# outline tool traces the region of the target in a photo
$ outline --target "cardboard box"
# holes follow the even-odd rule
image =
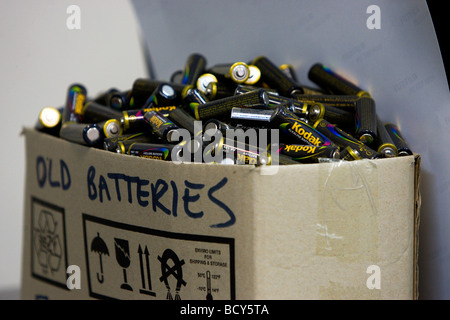
[[[26,152],[26,186],[24,202],[24,237],[22,299],[77,299],[103,298],[124,299],[251,299],[417,299],[417,257],[420,199],[419,188],[420,155],[387,159],[281,166],[274,171],[269,167],[168,162],[127,156],[79,145],[25,128]]]

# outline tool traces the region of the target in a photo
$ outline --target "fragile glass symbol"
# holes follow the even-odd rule
[[[123,268],[123,272],[124,282],[121,286],[121,289],[130,290],[128,291],[133,291],[132,287],[127,283],[127,275],[126,270],[130,265],[130,257],[129,244],[127,240],[116,238],[114,238],[115,250],[116,255],[116,259],[119,265]]]

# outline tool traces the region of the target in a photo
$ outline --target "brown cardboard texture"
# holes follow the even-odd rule
[[[287,299],[417,299],[417,232],[420,206],[419,179],[420,155],[397,158],[280,166],[274,171],[269,167],[168,162],[127,156],[75,144],[29,129],[24,129],[26,144],[26,186],[24,204],[24,238],[22,298],[75,299],[105,298],[126,299]]]

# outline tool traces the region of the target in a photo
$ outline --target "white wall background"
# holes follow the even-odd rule
[[[0,43],[0,95],[3,119],[0,127],[3,146],[0,161],[0,299],[20,285],[24,175],[24,141],[20,135],[21,127],[34,125],[39,111],[44,106],[58,106],[63,105],[68,85],[74,82],[83,82],[92,96],[111,87],[127,90],[136,78],[148,75],[140,45],[138,21],[142,24],[157,78],[167,79],[173,71],[183,68],[187,55],[195,51],[203,53],[211,64],[242,59],[246,61],[263,54],[280,63],[293,62],[302,83],[311,84],[306,77],[307,69],[314,62],[320,61],[336,67],[373,93],[381,118],[398,124],[414,151],[422,155],[422,214],[420,227],[419,276],[420,299],[450,299],[450,211],[450,173],[448,148],[450,120],[450,97],[443,67],[425,0],[392,1],[386,0],[302,0],[286,0],[274,2],[270,0],[231,0],[223,1],[201,0],[94,0],[1,0]],[[374,3],[381,8],[381,30],[368,30],[365,23],[368,16],[364,10]],[[77,4],[81,10],[81,30],[67,30],[67,6]],[[138,9],[139,17],[134,16],[133,5]]]
[[[0,298],[16,297],[16,291],[20,284],[21,270],[22,226],[25,158],[24,138],[19,135],[23,126],[34,126],[40,109],[46,106],[60,107],[64,104],[68,86],[74,82],[84,83],[91,97],[112,86],[122,90],[130,89],[135,79],[146,75],[146,67],[144,62],[137,23],[131,3],[125,0],[116,1],[106,0],[78,0],[74,1],[62,0],[1,0],[0,5],[2,16],[0,23],[0,95],[2,148],[0,163]],[[66,11],[70,4],[77,4],[81,11],[81,30],[69,30],[66,25],[66,20],[71,16]]]

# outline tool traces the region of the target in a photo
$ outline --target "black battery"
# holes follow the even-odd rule
[[[374,99],[367,97],[362,97],[356,102],[355,119],[355,137],[367,145],[371,145],[373,141],[377,140],[377,120],[376,105]]]
[[[285,74],[281,69],[265,56],[259,56],[253,60],[250,64],[254,65],[260,69],[261,73],[261,80],[265,83],[271,88],[276,89],[282,96],[291,97],[291,95],[298,93],[298,94],[302,94],[303,92],[301,85]]]
[[[378,152],[367,146],[362,142],[358,140],[348,133],[342,130],[333,124],[324,119],[319,119],[313,126],[314,128],[336,144],[342,149],[344,149],[348,146],[355,150],[359,152],[360,156],[363,158],[371,159],[380,158],[381,156]]]
[[[204,104],[191,104],[192,110],[197,120],[202,119],[207,119],[226,116],[230,114],[232,108],[237,107],[259,105],[268,105],[268,98],[267,93],[264,89],[260,89],[243,94],[239,95],[231,96],[220,99],[210,101]]]
[[[328,67],[321,63],[315,63],[310,69],[308,73],[308,78],[313,82],[323,89],[333,94],[340,95],[354,95],[362,97],[363,96],[370,97],[370,94],[362,89],[356,85],[352,83]]]
[[[384,125],[394,144],[397,148],[398,152],[398,156],[404,156],[413,155],[413,151],[410,149],[409,145],[405,139],[404,138],[400,130],[397,126],[392,123],[387,123]]]
[[[317,146],[330,145],[334,144],[325,136],[316,130],[287,109],[285,105],[279,105],[275,110],[272,116],[271,121],[273,128],[280,128],[280,133],[284,135],[288,141],[293,143],[311,145]]]

